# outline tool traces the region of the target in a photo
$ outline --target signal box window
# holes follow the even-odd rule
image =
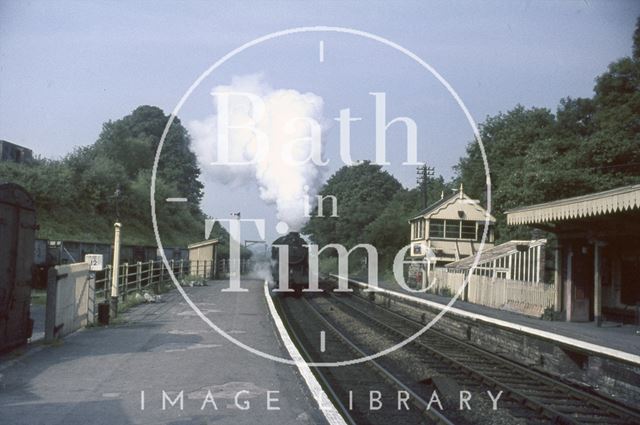
[[[458,239],[460,238],[460,224],[461,224],[459,220],[446,220],[445,225],[445,238]]]
[[[443,238],[444,236],[444,220],[435,219],[431,219],[433,220],[430,220],[429,231],[429,236],[432,238]]]

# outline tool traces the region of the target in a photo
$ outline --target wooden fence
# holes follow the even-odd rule
[[[138,262],[134,264],[124,263],[120,265],[118,278],[119,296],[124,302],[128,295],[135,292],[140,292],[144,290],[153,290],[158,293],[159,285],[170,280],[170,276],[161,259],[156,261]],[[194,276],[206,278],[213,278],[213,261],[208,261],[200,260],[196,261],[180,260],[176,261],[170,260],[170,267],[177,279],[180,280],[188,276]],[[112,266],[108,265],[100,272],[96,273],[95,290],[95,301],[108,300],[110,296],[112,273]]]
[[[546,309],[554,307],[555,299],[555,286],[552,284],[538,283],[471,275],[467,287],[462,291],[459,299],[473,303],[495,308],[512,311],[540,318]],[[464,284],[465,274],[457,272],[449,272],[445,269],[435,269],[430,275],[430,281],[432,285],[429,292],[445,295],[453,295],[459,292]]]
[[[230,274],[232,268],[238,264],[237,262],[240,261],[240,273],[243,274],[249,273],[256,264],[253,260],[247,259],[235,260],[223,258],[219,258],[217,266],[217,272],[219,276],[226,276]]]
[[[161,284],[170,283],[170,276],[162,260],[154,261],[138,262],[134,264],[123,263],[119,266],[118,283],[119,299],[124,302],[130,294],[151,291],[159,294]],[[170,268],[179,282],[188,276],[206,280],[225,277],[229,275],[230,263],[228,259],[218,259],[217,264],[212,260],[169,260]],[[90,301],[93,305],[97,312],[97,303],[110,300],[112,272],[112,266],[108,265],[101,271],[96,273],[94,289]],[[248,273],[253,265],[250,260],[242,260],[240,266],[242,274]]]

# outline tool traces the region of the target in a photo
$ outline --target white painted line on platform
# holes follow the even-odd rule
[[[264,288],[264,293],[270,314],[273,319],[281,339],[287,350],[291,358],[295,363],[306,384],[311,392],[319,407],[330,425],[347,425],[345,421],[325,392],[300,353],[292,341],[276,309],[269,292],[267,280],[265,281]]]
[[[550,332],[522,325],[515,324],[510,322],[470,312],[456,308],[450,306],[448,313],[479,321],[489,323],[528,334],[552,340],[580,349],[626,361],[640,365],[640,356],[611,348],[564,336]],[[435,302],[382,288],[376,287],[374,291],[385,293],[400,298],[405,299],[439,309],[445,308],[446,306]],[[349,278],[350,281],[364,287],[370,287],[367,283],[362,282]],[[337,275],[330,275],[336,277]]]
[[[115,398],[120,397],[121,393],[115,392],[110,392],[106,393],[103,393],[102,396],[106,398]]]
[[[325,331],[321,331],[320,334],[320,350],[321,352],[325,352],[326,347],[326,343],[325,338],[326,338]]]
[[[166,198],[166,202],[188,202],[188,199],[186,198]]]

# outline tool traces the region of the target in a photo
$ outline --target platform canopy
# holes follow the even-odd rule
[[[634,308],[640,301],[640,217],[640,183],[600,192],[514,209],[506,212],[508,225],[527,225],[551,232],[556,235],[554,274],[556,290],[556,309],[563,312],[567,321],[595,321],[599,326],[603,319],[635,322],[638,318]]]
[[[506,211],[508,225],[529,224],[536,224],[569,220],[592,217],[635,210],[640,210],[640,184],[638,184],[580,196],[545,203],[522,207]]]

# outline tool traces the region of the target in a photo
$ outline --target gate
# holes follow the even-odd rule
[[[36,227],[34,202],[30,195],[20,186],[10,183],[0,184],[0,352],[26,343],[32,332],[33,322],[30,316],[30,299],[35,231]]]

